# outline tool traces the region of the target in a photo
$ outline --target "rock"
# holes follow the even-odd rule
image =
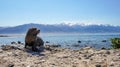
[[[51,47],[61,47],[61,45],[57,44],[59,45],[48,45]]]
[[[107,42],[107,40],[102,40],[102,42]]]
[[[13,41],[13,42],[10,43],[12,44],[17,44],[17,43]]]
[[[120,56],[120,53],[118,53],[117,56]]]
[[[81,45],[77,44],[74,44],[71,46],[75,47],[79,47]]]
[[[21,44],[21,42],[19,41],[16,43]]]
[[[107,48],[103,47],[100,49],[104,50]]]
[[[9,64],[8,67],[14,67],[14,64]]]
[[[3,48],[0,49],[4,50],[8,50],[15,49],[19,49],[20,51],[20,48],[8,45],[4,45],[0,46]]]
[[[101,65],[97,64],[97,65],[94,66],[98,67],[103,67]]]
[[[110,66],[114,66],[114,64],[110,64]]]
[[[78,42],[79,43],[81,43],[80,39]]]
[[[110,51],[107,51],[104,53],[109,54],[110,54]]]
[[[63,56],[63,58],[68,58],[68,56]]]
[[[51,43],[48,41],[46,41],[46,43]]]

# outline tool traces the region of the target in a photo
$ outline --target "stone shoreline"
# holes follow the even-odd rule
[[[30,50],[26,50],[28,49],[21,48],[14,46],[3,46],[0,50],[0,67],[120,67],[120,49],[104,50],[97,50],[93,48],[87,47],[83,48],[79,50],[73,50],[65,48],[58,48],[49,46],[45,46],[43,49],[43,47],[39,48],[42,50],[39,52],[33,52]]]

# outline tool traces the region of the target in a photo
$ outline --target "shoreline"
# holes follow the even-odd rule
[[[2,66],[3,67],[120,67],[120,49],[104,50],[98,50],[94,48],[88,47],[83,48],[79,50],[73,50],[65,48],[60,48],[48,46],[43,47],[39,48],[41,49],[40,52],[34,52],[30,50],[22,48],[21,48],[20,44],[16,46],[9,46],[11,45],[5,46],[3,46],[0,50],[0,67]]]

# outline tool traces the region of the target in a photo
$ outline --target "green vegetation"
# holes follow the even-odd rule
[[[115,49],[116,49],[120,48],[120,38],[111,38],[111,41],[112,45],[111,46]]]

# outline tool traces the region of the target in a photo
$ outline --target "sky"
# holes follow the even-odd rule
[[[74,23],[83,24],[105,24],[116,25],[120,25],[120,0],[0,0],[0,26],[13,26],[25,24],[31,23],[44,24],[54,24],[67,23],[71,23],[76,24]]]

